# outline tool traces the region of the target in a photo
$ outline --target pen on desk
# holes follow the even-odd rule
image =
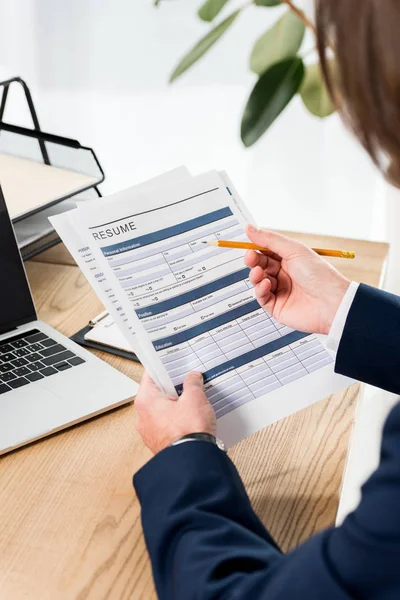
[[[95,326],[109,315],[109,312],[105,310],[97,316],[93,318],[93,319],[89,321],[89,325],[90,327],[94,327]]]
[[[246,242],[239,242],[224,240],[213,240],[211,241],[203,241],[204,244],[206,244],[217,247],[226,248],[232,248],[248,250],[256,250],[262,252],[268,251],[268,248],[263,248],[254,244]],[[351,259],[355,259],[355,254],[353,251],[335,250],[315,248],[311,248],[314,252],[321,256],[342,258]]]

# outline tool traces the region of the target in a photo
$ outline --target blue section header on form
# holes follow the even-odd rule
[[[153,342],[153,345],[156,351],[162,350],[187,341],[197,336],[252,312],[260,308],[259,303],[255,300],[243,305],[197,325],[179,333],[158,340]]]
[[[251,269],[245,268],[221,278],[165,301],[136,310],[136,313],[139,319],[144,319],[178,307],[220,290],[234,284],[247,278]]]
[[[238,368],[265,356],[310,335],[310,334],[297,331],[294,331],[280,338],[226,362],[219,365],[203,373],[204,385],[221,376]],[[174,386],[178,394],[182,393],[183,385]]]
[[[139,248],[176,236],[227,217],[233,214],[228,206],[223,208],[176,225],[145,235],[118,243],[100,248],[105,257],[116,255],[135,249]]]

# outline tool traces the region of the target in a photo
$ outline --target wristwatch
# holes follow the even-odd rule
[[[204,441],[215,444],[220,450],[226,453],[227,450],[223,441],[217,438],[213,435],[208,433],[192,433],[183,436],[170,444],[171,447],[179,445],[186,442],[195,441]]]

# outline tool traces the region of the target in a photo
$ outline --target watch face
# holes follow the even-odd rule
[[[225,452],[227,451],[225,445],[223,441],[217,438],[216,439],[216,443],[219,449]]]

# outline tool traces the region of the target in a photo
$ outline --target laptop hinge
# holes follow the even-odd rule
[[[17,327],[7,328],[1,328],[0,326],[0,335],[2,335],[8,333],[16,332],[17,331]]]

